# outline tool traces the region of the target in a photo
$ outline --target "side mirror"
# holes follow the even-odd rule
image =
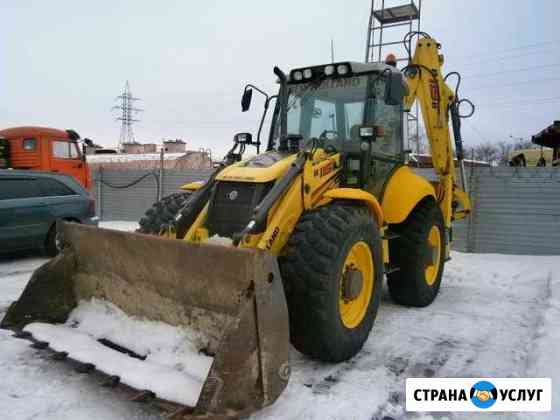
[[[234,143],[244,144],[248,144],[251,145],[252,143],[252,135],[249,133],[238,133],[234,135]]]
[[[252,97],[253,90],[249,88],[244,91],[241,101],[242,112],[246,112],[250,108]]]
[[[385,101],[387,105],[398,105],[402,103],[405,92],[405,87],[403,81],[403,77],[401,73],[393,72],[391,71],[387,77],[385,87]]]

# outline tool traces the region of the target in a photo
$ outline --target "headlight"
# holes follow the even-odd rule
[[[329,65],[324,68],[324,73],[326,76],[330,76],[334,74],[335,70],[335,67],[333,65]]]
[[[295,81],[301,81],[303,79],[303,75],[301,71],[297,71],[293,72],[293,77]]]
[[[307,79],[311,79],[313,75],[312,70],[310,69],[305,69],[303,73],[304,78]]]
[[[349,69],[347,65],[338,65],[337,69],[337,73],[340,75],[345,75],[349,73]]]

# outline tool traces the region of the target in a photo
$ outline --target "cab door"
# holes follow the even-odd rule
[[[404,164],[403,147],[403,112],[401,104],[395,105],[389,105],[381,98],[375,100],[373,124],[380,129],[383,134],[377,137],[372,144],[371,169],[370,178],[367,189],[377,197],[381,197],[383,189],[391,174],[394,170]]]
[[[83,186],[87,188],[88,186],[87,168],[84,161],[82,159],[77,142],[66,139],[51,138],[49,142],[51,147],[51,170],[54,172],[59,172],[73,176]]]

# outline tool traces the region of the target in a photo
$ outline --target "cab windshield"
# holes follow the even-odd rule
[[[315,82],[295,84],[287,84],[287,135],[301,135],[305,141],[314,138],[329,140],[341,144],[347,141],[360,141],[359,134],[359,128],[363,125],[382,125],[385,131],[385,136],[376,140],[373,146],[374,152],[386,155],[393,156],[400,154],[402,150],[401,132],[402,126],[402,120],[401,105],[386,105],[384,100],[385,82],[385,77],[373,74],[343,78],[327,79],[319,83]],[[280,124],[275,124],[274,136],[277,143]]]

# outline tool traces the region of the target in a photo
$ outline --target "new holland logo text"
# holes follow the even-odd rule
[[[490,378],[486,379],[466,378],[408,378],[406,382],[406,410],[411,411],[551,411],[551,378]]]

